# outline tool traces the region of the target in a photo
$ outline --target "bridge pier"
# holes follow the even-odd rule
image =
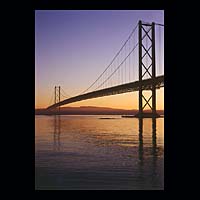
[[[139,95],[139,111],[135,116],[135,117],[142,118],[154,118],[159,117],[159,115],[156,111],[156,83],[155,81],[156,77],[156,73],[155,52],[155,24],[154,22],[150,24],[144,23],[143,24],[141,20],[139,22],[138,34],[139,38],[138,37],[139,45]],[[143,92],[145,88],[143,84],[144,76],[147,73],[149,75],[152,80],[151,91],[151,95],[147,100]],[[145,61],[144,63],[143,60],[145,56],[149,56],[146,58],[151,61],[149,66],[145,65]],[[146,44],[146,47],[143,41],[146,36],[149,42],[150,40],[150,45],[149,48]],[[150,107],[151,111],[150,113],[146,113],[145,114],[144,109],[147,105]],[[145,103],[143,106],[143,101],[145,101]],[[149,103],[150,101],[151,99],[151,104]],[[148,30],[146,28],[147,26]]]
[[[143,113],[145,112],[141,113],[138,112],[135,116],[135,117],[140,118],[158,118],[161,116],[157,113]]]

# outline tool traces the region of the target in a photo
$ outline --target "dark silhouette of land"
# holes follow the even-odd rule
[[[139,111],[135,109],[132,110],[120,109],[104,107],[85,106],[80,106],[82,107],[64,107],[60,108],[60,114],[63,115],[134,115]],[[35,109],[35,110],[35,115],[51,115],[58,114],[58,110],[37,109]],[[162,110],[157,110],[157,113],[161,115],[164,115],[164,111]],[[145,111],[148,112],[150,112],[150,110]]]

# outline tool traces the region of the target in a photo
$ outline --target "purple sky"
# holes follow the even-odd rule
[[[77,95],[89,86],[101,73],[105,69],[116,53],[120,48],[140,19],[141,20],[151,22],[153,21],[164,24],[164,11],[51,11],[39,10],[35,12],[35,65],[36,87],[36,107],[47,106],[53,93],[53,88],[55,85],[59,85],[71,96]]]

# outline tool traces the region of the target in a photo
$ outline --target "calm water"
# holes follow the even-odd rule
[[[164,118],[155,119],[152,123],[152,119],[144,119],[141,121],[135,118],[121,118],[121,116],[105,116],[116,118],[118,119],[98,119],[103,116],[91,116],[35,116],[35,189],[75,189],[79,189],[83,190],[87,189],[114,190],[160,190],[164,189]],[[140,128],[142,124],[143,130]]]

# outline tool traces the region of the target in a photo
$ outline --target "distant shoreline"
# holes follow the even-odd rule
[[[81,107],[64,107],[60,108],[60,114],[58,110],[54,111],[43,109],[35,109],[35,115],[56,115],[54,114],[61,115],[134,115],[139,111],[135,109],[131,110],[119,109],[103,107],[96,107],[88,106],[85,106]],[[158,114],[163,115],[164,115],[164,111],[162,110],[157,110]],[[147,112],[151,112],[149,111],[147,110]]]

